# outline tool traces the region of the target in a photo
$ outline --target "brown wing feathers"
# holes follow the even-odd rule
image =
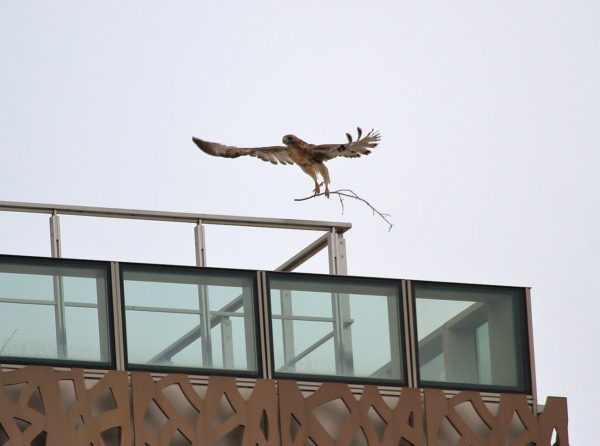
[[[193,137],[193,141],[201,150],[210,155],[231,158],[236,158],[240,156],[253,156],[268,162],[275,164],[294,164],[289,156],[286,152],[287,148],[283,146],[258,147],[254,148],[240,148],[233,146],[228,146],[218,143],[206,141]]]
[[[202,150],[206,153],[215,156],[230,158],[235,158],[241,156],[252,156],[274,164],[294,164],[286,146],[276,146],[249,148],[240,148],[202,140],[193,136],[193,142]],[[372,148],[375,148],[380,140],[380,136],[379,132],[372,130],[363,137],[361,128],[357,127],[357,139],[354,141],[351,134],[346,133],[348,142],[344,144],[309,145],[313,153],[312,158],[317,162],[325,161],[340,156],[354,158],[370,154]]]
[[[336,156],[350,157],[352,158],[370,154],[372,152],[369,149],[375,148],[380,140],[380,136],[379,132],[372,130],[362,139],[362,129],[357,126],[357,138],[355,142],[349,133],[345,133],[349,143],[336,145],[323,145],[314,147],[317,150],[323,150],[330,153],[332,158]]]

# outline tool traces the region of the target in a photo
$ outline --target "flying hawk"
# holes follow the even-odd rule
[[[315,187],[313,193],[319,195],[321,185],[325,184],[325,196],[329,197],[329,185],[330,181],[329,172],[324,162],[339,156],[353,158],[371,154],[370,149],[375,148],[380,140],[379,132],[372,130],[362,138],[362,128],[357,128],[358,136],[355,142],[349,133],[346,134],[348,142],[341,144],[328,144],[316,145],[308,143],[293,135],[285,135],[282,140],[284,146],[277,146],[246,148],[240,148],[206,141],[193,137],[193,141],[201,150],[210,155],[231,158],[248,155],[256,157],[274,164],[296,164],[314,180]],[[317,174],[321,175],[323,182],[319,183],[317,179]]]

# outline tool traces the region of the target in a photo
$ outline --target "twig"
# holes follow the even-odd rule
[[[338,190],[329,192],[330,195],[334,194],[338,195],[342,211],[341,212],[343,216],[344,212],[344,206],[343,197],[346,197],[356,199],[366,204],[372,211],[373,215],[377,215],[387,223],[388,227],[388,232],[392,230],[393,224],[388,218],[391,217],[388,213],[383,213],[378,210],[369,202],[363,198],[359,196],[353,191],[349,189],[342,189]],[[321,196],[325,195],[324,191],[323,193],[315,194],[307,197],[301,198],[297,198],[293,201],[303,201],[315,198]]]

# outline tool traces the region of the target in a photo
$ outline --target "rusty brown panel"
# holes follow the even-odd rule
[[[427,438],[429,446],[445,446],[446,442],[439,439],[446,421],[452,426],[459,445],[480,446],[551,446],[569,446],[567,426],[568,422],[566,398],[549,398],[543,413],[535,415],[529,405],[525,395],[503,394],[493,414],[489,409],[478,392],[465,391],[453,396],[447,397],[442,390],[425,389],[425,411],[427,423]],[[551,442],[553,431],[556,431],[556,443]],[[458,410],[461,405],[468,411]],[[467,403],[466,409],[463,403]]]
[[[382,397],[376,386],[365,386],[362,394],[355,396],[346,383],[323,383],[314,393],[304,396],[295,381],[278,380],[282,446],[304,446],[308,439],[318,446],[350,446],[361,434],[368,446],[395,446],[407,444],[421,446],[425,444],[422,408],[419,390],[406,388],[402,390],[402,396],[390,399],[391,405]],[[323,411],[326,407],[342,418],[337,420],[328,419]],[[336,422],[340,423],[335,432],[331,425]],[[375,426],[376,422],[380,425],[379,429]]]
[[[235,378],[227,377],[209,377],[208,387],[194,387],[185,375],[171,374],[155,381],[148,372],[133,372],[132,380],[133,416],[135,429],[134,436],[136,446],[169,446],[177,436],[182,436],[192,445],[212,446],[227,437],[234,439],[243,446],[279,446],[277,404],[274,381],[266,380],[257,380],[255,388],[244,393],[237,387]],[[206,392],[202,397],[200,390]]]
[[[131,444],[131,431],[128,380],[125,372],[111,371],[87,389],[83,369],[73,369],[69,371],[54,371],[51,367],[30,366],[19,369],[0,373],[0,423],[8,438],[5,446],[29,446],[35,438],[45,433],[45,446],[86,445],[103,446],[105,437],[113,444],[115,440],[122,446]]]

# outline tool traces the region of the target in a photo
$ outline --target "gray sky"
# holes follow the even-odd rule
[[[355,275],[532,286],[537,381],[541,402],[549,394],[569,397],[571,444],[590,443],[597,410],[598,331],[599,247],[600,210],[598,205],[600,153],[598,130],[600,111],[600,4],[592,1],[552,2],[326,2],[72,1],[50,2],[6,1],[0,5],[0,141],[1,154],[0,200],[323,220],[350,221],[354,226],[347,236],[349,272]],[[195,148],[190,136],[241,146],[278,145],[283,135],[291,132],[312,143],[342,142],[355,125],[381,130],[382,143],[369,158],[330,161],[332,189],[351,188],[394,219],[392,232],[362,204],[347,202],[342,216],[337,199],[293,202],[311,193],[312,181],[295,166],[272,166],[253,158],[230,160],[209,157]],[[62,219],[64,256],[184,264],[193,264],[192,228],[166,224],[93,221],[72,217]],[[208,263],[215,266],[274,268],[317,235],[210,227],[207,232]],[[0,252],[49,255],[46,216],[0,214]],[[307,271],[324,272],[327,264],[322,256],[303,268]]]

